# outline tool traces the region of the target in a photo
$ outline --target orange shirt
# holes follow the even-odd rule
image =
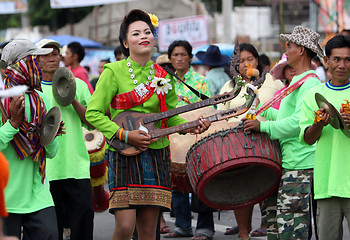
[[[6,209],[5,204],[4,190],[7,184],[9,177],[9,165],[4,155],[0,151],[0,216],[2,217],[6,217],[8,214]]]

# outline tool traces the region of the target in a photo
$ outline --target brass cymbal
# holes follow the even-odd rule
[[[335,111],[339,122],[340,128],[340,129],[344,134],[345,135],[349,138],[350,138],[350,133],[349,129],[344,121],[344,120],[341,116],[337,109],[332,105],[333,109],[334,107],[334,111]]]
[[[66,67],[62,67],[62,68],[57,69],[54,74],[52,81],[52,89],[53,95],[58,104],[62,106],[66,106],[70,105],[73,101],[75,97],[76,93],[76,83],[75,78],[73,74],[70,69]]]
[[[61,118],[61,112],[58,106],[52,107],[49,112],[47,112],[41,126],[40,131],[40,144],[44,147],[48,145],[53,141],[56,136],[60,126]]]
[[[331,103],[328,102],[321,94],[317,93],[315,93],[315,99],[317,104],[319,108],[324,108],[327,113],[330,114],[331,118],[331,122],[330,123],[333,128],[338,129],[340,128],[340,125],[337,113],[339,114],[338,112]]]

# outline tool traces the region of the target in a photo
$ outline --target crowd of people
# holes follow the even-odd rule
[[[177,153],[169,151],[171,142],[167,136],[156,138],[143,125],[130,127],[135,123],[117,124],[115,119],[123,115],[130,119],[143,118],[146,114],[164,112],[234,90],[239,83],[243,87],[236,98],[212,107],[220,111],[236,108],[245,103],[247,90],[256,80],[249,72],[251,68],[259,70],[259,78],[265,78],[255,102],[258,114],[254,118],[244,114],[228,120],[234,126],[240,125],[247,135],[251,132],[264,133],[280,144],[282,160],[278,189],[259,204],[261,212],[261,227],[252,231],[253,205],[233,210],[238,225],[226,229],[226,235],[238,234],[238,239],[245,240],[257,236],[267,236],[268,240],[311,239],[313,225],[311,219],[316,223],[316,239],[343,239],[342,223],[345,216],[350,227],[350,192],[348,172],[350,158],[345,152],[350,136],[350,81],[350,36],[339,34],[330,39],[325,46],[325,55],[319,44],[320,34],[308,28],[297,25],[291,34],[279,34],[279,39],[286,43],[286,51],[270,71],[268,56],[260,54],[251,43],[241,43],[235,48],[239,57],[237,62],[222,54],[217,46],[211,44],[206,51],[197,52],[196,56],[205,66],[205,74],[201,75],[190,65],[193,57],[191,44],[185,40],[174,41],[165,53],[154,62],[150,59],[154,48],[157,23],[155,16],[136,9],[124,16],[119,33],[120,46],[115,50],[116,62],[101,58],[98,69],[99,75],[96,79],[89,79],[86,69],[80,64],[85,55],[84,47],[78,42],[71,42],[64,51],[59,43],[50,39],[43,39],[35,44],[25,39],[16,39],[6,45],[1,54],[0,114],[0,239],[64,239],[64,229],[70,229],[69,239],[93,239],[93,226],[94,214],[90,176],[90,157],[85,145],[83,127],[89,130],[98,129],[111,143],[137,150],[132,154],[125,154],[119,149],[109,146],[104,160],[108,163],[109,211],[115,217],[113,240],[131,239],[150,240],[159,239],[159,231],[164,238],[191,237],[195,240],[211,240],[215,233],[213,214],[215,209],[207,206],[193,191],[191,204],[189,193],[172,188],[171,159]],[[54,73],[65,65],[72,73],[76,87],[75,98],[65,106],[58,101],[53,90]],[[51,108],[60,110],[60,120],[53,141],[45,143],[40,131],[45,117]],[[202,134],[210,128],[212,122],[200,115],[197,126],[181,130],[178,134]],[[155,126],[162,129],[188,123],[181,115],[170,115]],[[172,210],[175,218],[175,229],[169,229],[161,213]],[[8,98],[5,93],[24,85],[27,89]],[[193,232],[191,211],[198,211],[197,227]],[[231,74],[224,71],[231,66]]]

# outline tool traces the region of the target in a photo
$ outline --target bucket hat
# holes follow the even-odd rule
[[[291,34],[281,34],[278,36],[280,40],[285,41],[292,42],[300,46],[306,47],[315,53],[320,57],[323,58],[324,54],[322,49],[318,43],[320,38],[320,35],[316,32],[306,27],[302,26],[296,26]]]

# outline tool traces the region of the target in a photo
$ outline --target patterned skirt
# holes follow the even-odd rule
[[[140,207],[159,207],[165,210],[169,210],[171,205],[171,183],[170,152],[169,147],[161,149],[149,149],[137,155],[129,157],[125,156],[113,151],[108,151],[109,170],[108,175],[110,195],[109,196],[109,211],[112,213],[117,210],[128,209],[134,209]]]

